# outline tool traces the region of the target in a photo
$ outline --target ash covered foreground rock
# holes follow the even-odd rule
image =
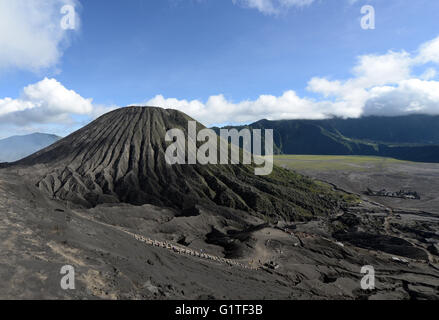
[[[359,213],[349,213],[359,218],[354,227],[339,221],[346,213],[331,220],[318,219],[295,223],[296,229],[280,228],[242,211],[221,207],[199,206],[199,215],[183,216],[178,210],[150,205],[134,206],[127,204],[102,205],[89,209],[71,209],[68,204],[44,198],[44,194],[32,185],[25,185],[15,173],[0,171],[0,216],[1,222],[0,244],[2,251],[0,258],[0,298],[51,299],[55,298],[74,299],[306,299],[437,299],[439,283],[438,257],[427,250],[432,243],[425,243],[399,231],[403,226],[411,223],[403,213],[401,221],[384,213],[366,213],[368,207],[359,208]],[[74,266],[76,274],[76,290],[65,291],[60,288],[60,268],[67,264]],[[374,266],[376,274],[376,290],[364,292],[359,285],[363,275],[359,272],[364,265]],[[393,238],[381,237],[377,247],[365,247],[359,241],[365,238],[356,228],[363,229],[366,234],[379,234],[388,232],[405,241],[397,241]],[[409,245],[426,253],[408,257],[386,252],[389,245]],[[411,227],[432,231],[438,224],[438,217],[424,217]],[[184,237],[186,246],[179,244]],[[386,232],[386,220],[390,229]],[[217,230],[212,237],[212,229]]]
[[[425,212],[398,210],[367,201],[348,201],[343,193],[286,170],[276,169],[271,177],[254,177],[249,168],[238,166],[191,166],[169,167],[162,162],[163,148],[160,138],[168,128],[186,121],[188,117],[178,112],[159,109],[130,108],[110,113],[56,144],[20,162],[0,168],[0,298],[60,299],[439,299],[439,273],[437,247],[439,240],[439,216]],[[76,290],[63,290],[60,286],[60,270],[66,264],[75,268]],[[376,278],[376,289],[365,291],[360,287],[362,266],[373,266]]]

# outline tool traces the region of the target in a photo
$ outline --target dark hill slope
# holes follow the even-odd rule
[[[228,129],[233,128],[240,130],[244,128],[257,129],[273,129],[274,139],[274,147],[275,153],[282,154],[300,154],[323,155],[347,155],[354,154],[375,155],[377,152],[377,146],[373,144],[360,141],[356,141],[345,137],[335,130],[329,130],[311,120],[291,120],[274,121],[262,120],[247,126],[227,127]],[[220,128],[212,128],[218,133]]]
[[[262,120],[249,126],[254,129],[265,129],[269,128],[274,129],[274,142],[281,152],[285,154],[292,154],[296,153],[305,154],[319,154],[340,155],[358,154],[358,153],[370,155],[375,154],[376,150],[373,144],[357,141],[347,138],[333,128],[326,128],[311,120],[286,121],[272,121]]]
[[[281,120],[277,121],[261,120],[247,126],[235,127],[239,129],[246,127],[254,129],[274,129],[274,135],[275,151],[280,154],[342,155],[367,155],[391,157],[404,160],[427,162],[439,162],[439,116],[417,115],[390,117],[380,117],[374,116],[355,119],[342,119],[338,118],[323,120]],[[213,128],[218,132],[219,128]]]
[[[391,116],[373,116],[363,117],[356,119],[345,119],[337,118],[322,120],[321,124],[324,128],[336,130],[346,137],[357,139],[396,144],[400,143],[423,144],[435,144],[439,145],[439,116],[421,115]]]
[[[165,141],[165,134],[169,129],[180,128],[187,134],[187,122],[192,119],[179,111],[148,107],[130,107],[116,110],[104,115],[90,124],[51,146],[12,165],[33,178],[32,182],[52,197],[69,201],[79,205],[90,207],[101,203],[122,202],[138,205],[147,203],[184,209],[191,209],[198,203],[226,206],[273,218],[300,219],[320,214],[326,214],[336,209],[339,204],[339,196],[301,176],[279,168],[267,177],[255,176],[252,166],[232,165],[168,165],[165,160],[165,152],[168,145]]]

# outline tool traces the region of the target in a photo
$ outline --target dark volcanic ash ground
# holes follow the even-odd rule
[[[127,140],[123,134],[113,137],[124,144],[115,144],[113,151],[101,149],[106,139],[95,141],[89,133],[81,135],[85,144],[92,143],[96,149],[92,151],[82,148],[76,135],[20,163],[0,169],[0,299],[252,299],[439,299],[439,275],[439,215],[422,212],[394,212],[391,208],[365,200],[361,202],[341,201],[336,192],[317,189],[298,175],[283,173],[269,180],[250,177],[243,168],[231,171],[215,168],[168,172],[164,165],[151,180],[161,188],[163,194],[149,193],[148,172],[157,162],[145,164],[151,151],[147,139],[140,135],[140,146],[134,133]],[[76,290],[62,290],[60,269],[64,264],[75,267]],[[367,265],[375,267],[376,287],[371,291],[361,290],[361,267]],[[195,184],[185,189],[184,185],[170,185],[173,189],[165,188],[164,180],[188,175]],[[184,200],[184,189],[191,197],[188,205],[178,206],[175,199],[164,200],[171,192]],[[149,119],[142,108],[129,110],[141,121]],[[151,145],[156,155],[161,152],[153,138]],[[79,151],[74,153],[67,147],[68,143]],[[270,203],[263,213],[260,209],[264,203]],[[113,162],[111,154],[121,155]],[[139,188],[143,193],[135,195]]]

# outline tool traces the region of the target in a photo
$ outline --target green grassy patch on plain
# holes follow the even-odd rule
[[[295,170],[330,171],[336,170],[343,171],[362,171],[379,168],[384,168],[391,165],[407,163],[409,162],[390,158],[370,156],[343,156],[321,155],[275,155],[274,158],[275,164],[282,167]]]

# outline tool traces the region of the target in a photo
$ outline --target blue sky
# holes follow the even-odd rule
[[[439,59],[438,20],[439,2],[434,0],[375,0],[162,0],[36,0],[27,13],[22,7],[10,6],[10,0],[0,0],[0,9],[10,17],[22,18],[28,26],[0,23],[0,46],[4,52],[0,54],[0,137],[37,131],[66,134],[106,111],[131,104],[154,104],[181,109],[208,125],[251,122],[263,118],[320,118],[330,116],[356,117],[367,114],[397,114],[413,112],[439,113],[439,98],[430,93],[438,88],[436,69]],[[74,6],[77,17],[76,30],[57,30],[62,15],[58,10],[65,4]],[[363,5],[372,5],[375,10],[375,30],[362,30],[360,22]],[[37,3],[49,2],[51,13]],[[26,0],[15,0],[26,7]],[[38,10],[46,10],[38,16]]]

